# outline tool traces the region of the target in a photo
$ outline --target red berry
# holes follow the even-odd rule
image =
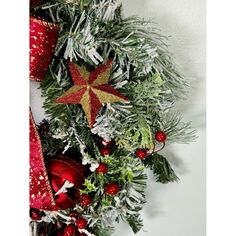
[[[157,131],[155,135],[155,137],[156,141],[161,142],[165,142],[167,137],[168,136],[164,133],[166,132],[161,131]]]
[[[116,195],[119,191],[119,185],[115,183],[112,183],[108,184],[105,188],[105,193],[111,195]]]
[[[80,197],[80,205],[83,206],[87,206],[91,204],[92,200],[92,198],[87,194],[82,194]]]
[[[85,218],[81,217],[77,219],[79,220],[76,221],[76,224],[77,228],[82,229],[86,228],[87,224],[87,220]]]
[[[136,156],[140,159],[145,159],[147,156],[147,150],[143,149],[137,149],[135,153]]]
[[[42,216],[43,216],[42,212],[41,212],[37,209],[30,209],[30,216],[32,220],[41,220]]]
[[[74,236],[75,234],[77,229],[76,229],[75,225],[71,224],[69,224],[69,226],[68,224],[64,230],[64,232],[63,236]]]
[[[101,155],[106,156],[111,154],[111,149],[108,147],[102,147],[100,150]]]
[[[104,139],[102,141],[102,145],[105,146],[111,146],[112,144],[112,140],[108,141]]]
[[[96,173],[102,174],[106,174],[108,171],[107,167],[104,163],[100,163],[98,167],[96,169]]]

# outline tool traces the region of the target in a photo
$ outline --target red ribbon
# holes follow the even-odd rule
[[[56,210],[57,208],[54,198],[51,185],[49,181],[44,159],[41,141],[31,112],[30,113],[30,162],[30,187],[30,207],[42,210]],[[58,36],[59,29],[58,25],[53,24],[36,18],[30,17],[30,79],[38,81],[42,81],[45,77],[54,52]]]
[[[58,37],[59,30],[59,26],[56,24],[50,23],[36,18],[30,17],[30,79],[33,80],[38,81],[42,81],[45,77],[55,49]]]
[[[45,165],[44,160],[41,141],[34,121],[32,115],[31,111],[30,113],[30,207],[43,210],[53,210],[55,207],[56,203],[55,203],[51,187]]]

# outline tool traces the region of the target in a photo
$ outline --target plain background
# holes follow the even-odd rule
[[[165,149],[164,153],[172,165],[180,179],[180,183],[173,183],[165,185],[157,184],[150,172],[147,192],[147,202],[143,209],[142,216],[144,220],[144,229],[136,236],[205,236],[206,225],[205,204],[206,199],[205,184],[206,179],[205,120],[205,68],[206,64],[205,57],[205,0],[134,0],[123,0],[125,16],[137,15],[146,19],[155,20],[164,35],[169,36],[168,44],[171,51],[180,70],[190,81],[192,86],[189,95],[189,99],[178,104],[178,108],[183,114],[185,121],[191,120],[193,126],[197,131],[198,138],[195,142],[188,145],[173,145],[169,146]],[[31,82],[31,106],[36,122],[40,122],[44,117],[42,107],[42,101],[37,83]],[[130,236],[134,235],[128,225],[122,223],[117,226],[117,230],[114,236]]]

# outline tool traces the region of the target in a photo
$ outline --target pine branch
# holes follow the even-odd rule
[[[56,234],[54,225],[52,223],[42,222],[39,223],[35,221],[31,221],[30,224],[30,236],[37,236],[41,235],[48,236],[54,236]]]
[[[190,142],[193,142],[196,138],[196,130],[194,130],[191,126],[191,122],[184,122],[182,121],[182,117],[178,112],[168,111],[167,112],[163,112],[159,113],[160,119],[159,117],[158,123],[160,130],[164,130],[167,134],[168,137],[167,142],[169,143],[173,143],[173,142],[177,143],[186,144]]]
[[[165,157],[157,153],[155,153],[147,158],[144,162],[145,166],[150,168],[153,172],[156,178],[156,181],[165,184],[165,183],[178,181],[179,179],[176,175],[174,171],[171,167],[171,166]]]
[[[99,223],[97,223],[93,230],[96,236],[111,236],[114,232],[114,227],[104,227],[106,228],[102,227],[103,226]]]
[[[143,221],[140,217],[139,215],[131,215],[133,216],[129,216],[127,219],[127,221],[132,229],[134,233],[136,233],[140,231],[143,226]]]

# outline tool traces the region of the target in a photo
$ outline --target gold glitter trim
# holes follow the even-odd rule
[[[89,90],[87,86],[87,90],[84,94],[82,98],[80,103],[81,103],[82,106],[86,116],[88,120],[88,122],[91,126],[91,103],[89,97]]]
[[[52,190],[50,186],[51,186],[49,181],[48,176],[45,165],[44,160],[42,148],[42,146],[40,145],[40,157],[43,168],[43,172],[45,180],[47,183],[48,193],[49,191],[50,195],[51,204],[55,206],[56,204],[55,199],[54,199]],[[38,142],[41,144],[40,138],[36,127],[35,122],[33,118],[31,110],[30,111],[30,117],[32,120],[33,126],[36,132],[35,131],[36,137]]]
[[[63,97],[77,92],[83,88],[86,88],[88,86],[84,85],[76,85],[74,86],[73,86],[67,91],[65,93],[63,96]]]
[[[41,25],[48,27],[52,29],[59,29],[59,25],[58,24],[49,22],[38,18],[35,18],[31,16],[30,19],[30,21],[38,23]]]
[[[112,65],[110,65],[107,69],[100,74],[98,76],[96,80],[94,81],[92,85],[95,86],[106,84],[107,84],[110,77],[110,73]]]
[[[87,68],[83,67],[79,66],[80,65],[74,65],[78,68],[77,69],[85,81],[86,79],[87,83],[89,80],[90,72],[85,69]]]

